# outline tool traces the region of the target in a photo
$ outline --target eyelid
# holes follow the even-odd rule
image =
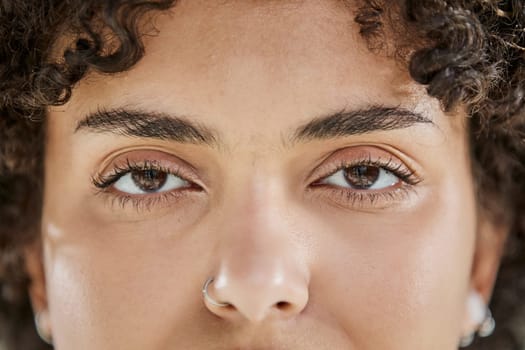
[[[415,185],[423,182],[423,177],[418,167],[408,160],[403,159],[393,152],[374,146],[364,145],[362,146],[353,146],[337,150],[333,152],[323,159],[321,163],[315,168],[307,178],[311,179],[307,182],[310,184],[318,182],[324,178],[332,175],[344,168],[360,165],[368,165],[380,167],[393,171],[396,176],[400,174],[405,177],[401,180],[408,180],[407,184]]]
[[[193,167],[183,160],[177,157],[165,153],[160,157],[157,151],[141,151],[139,152],[121,153],[107,164],[102,172],[92,176],[92,182],[95,189],[94,194],[101,197],[108,203],[111,208],[118,207],[122,209],[134,208],[137,213],[172,207],[181,201],[190,200],[195,199],[195,194],[207,192],[205,188],[197,175],[196,171]],[[134,168],[147,170],[152,169],[158,170],[178,177],[189,183],[189,186],[175,189],[167,191],[143,194],[131,194],[114,189],[114,184],[124,176],[134,170]],[[100,186],[105,181],[106,185]]]
[[[131,150],[117,155],[112,159],[105,163],[103,170],[94,173],[91,178],[94,185],[97,180],[110,180],[118,181],[119,178],[133,170],[146,170],[153,169],[165,172],[179,177],[184,180],[196,185],[205,190],[204,185],[197,173],[197,170],[190,164],[176,156],[157,150]],[[104,190],[104,188],[100,188],[96,186],[98,190]]]
[[[416,170],[420,170],[413,166],[395,153],[375,146],[359,145],[336,150],[323,159],[319,165],[314,169],[309,177],[312,180],[308,182],[307,191],[314,195],[312,198],[328,203],[339,209],[357,211],[371,212],[375,213],[391,209],[399,208],[400,206],[413,204],[412,199],[416,200],[419,189],[416,185],[422,182],[424,177]],[[361,165],[371,165],[391,171],[400,180],[396,185],[379,189],[355,189],[347,187],[321,183],[325,179],[346,168]]]
[[[123,178],[128,175],[134,171],[154,170],[165,173],[169,175],[175,176],[187,182],[191,182],[191,180],[187,180],[185,176],[180,174],[178,170],[175,170],[163,167],[163,166],[158,164],[146,162],[137,164],[134,164],[128,161],[128,165],[124,167],[116,167],[108,174],[102,175],[104,174],[97,175],[93,180],[95,186],[101,190],[104,190],[114,185]]]
[[[336,166],[332,172],[320,178],[313,183],[319,182],[329,177],[334,175],[339,172],[352,167],[364,165],[367,166],[372,166],[383,169],[388,171],[397,177],[402,181],[407,184],[412,185],[416,185],[421,182],[421,179],[409,168],[405,165],[401,164],[396,164],[393,159],[383,160],[364,159],[362,160],[356,160],[348,162],[343,162]]]

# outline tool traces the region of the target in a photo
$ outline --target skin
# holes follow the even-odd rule
[[[349,9],[336,3],[312,1],[270,3],[182,1],[174,10],[155,19],[158,35],[145,37],[146,56],[129,72],[108,76],[91,74],[76,87],[69,104],[48,110],[42,238],[43,255],[41,260],[38,246],[28,250],[28,267],[33,277],[32,298],[34,308],[47,318],[56,349],[456,349],[461,336],[473,328],[466,307],[469,293],[476,291],[489,300],[504,237],[478,210],[470,168],[469,148],[464,111],[444,114],[437,101],[427,96],[423,87],[413,82],[402,66],[381,54],[369,52]],[[128,108],[180,116],[214,131],[217,143],[206,145],[75,129],[87,115],[101,109]],[[312,140],[293,140],[293,131],[317,117],[345,109],[354,110],[376,105],[406,108],[433,121],[399,129]],[[92,176],[114,172],[114,165],[128,162],[158,162],[166,169],[180,169],[198,188],[178,188],[162,194],[134,195],[125,202],[116,185],[101,192],[92,185]],[[319,180],[329,178],[339,165],[368,159],[391,161],[395,166],[414,172],[419,183],[410,186],[402,181],[380,190],[357,190],[330,183],[319,186]],[[214,299],[232,304],[224,309],[205,302],[200,291],[205,279],[215,277],[208,290]]]

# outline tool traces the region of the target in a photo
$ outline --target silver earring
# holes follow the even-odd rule
[[[481,325],[478,330],[478,336],[483,338],[488,337],[492,335],[495,329],[496,325],[495,319],[493,317],[491,312],[488,308],[487,310],[487,314],[485,319]]]
[[[473,342],[475,338],[475,334],[474,332],[462,337],[460,341],[459,346],[460,348],[464,348],[470,346]]]
[[[42,340],[49,345],[53,345],[52,336],[49,330],[48,329],[44,330],[43,328],[41,318],[42,320],[42,312],[37,312],[34,319],[37,333]]]
[[[470,346],[473,342],[477,334],[479,337],[483,338],[491,336],[495,330],[496,324],[495,320],[492,315],[491,311],[487,307],[486,316],[484,320],[476,331],[468,335],[461,338],[459,346],[462,348]]]

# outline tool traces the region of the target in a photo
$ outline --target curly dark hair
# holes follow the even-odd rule
[[[354,17],[372,50],[391,54],[403,64],[416,82],[427,86],[428,94],[440,100],[445,111],[464,105],[469,115],[473,169],[481,205],[494,221],[511,227],[511,236],[496,286],[492,307],[499,326],[494,336],[472,346],[478,349],[525,350],[525,307],[519,297],[525,295],[525,104],[525,2],[521,0],[362,0]],[[144,17],[176,6],[176,0],[45,0],[0,0],[0,296],[0,339],[4,338],[8,349],[47,349],[35,334],[28,292],[30,282],[25,267],[23,249],[38,240],[42,198],[45,116],[46,107],[67,103],[73,87],[91,70],[109,74],[129,70],[143,57]],[[395,53],[386,44],[392,34],[396,45]],[[63,46],[64,37],[72,43]]]

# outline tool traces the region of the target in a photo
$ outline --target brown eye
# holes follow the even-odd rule
[[[180,177],[162,170],[152,169],[143,169],[139,170],[131,170],[119,178],[113,185],[115,189],[121,192],[133,195],[140,195],[154,193],[167,192],[175,189],[192,187],[190,183]]]
[[[373,165],[356,165],[339,170],[321,181],[322,184],[330,185],[358,190],[380,190],[395,186],[402,181],[397,175],[392,172],[387,170],[382,167]]]
[[[350,168],[344,169],[344,176],[347,182],[352,188],[362,190],[368,189],[372,187],[377,181],[381,173],[381,168],[374,166],[359,165],[361,166],[355,166]]]
[[[138,188],[144,192],[149,193],[156,192],[163,187],[166,183],[168,177],[167,173],[158,170],[152,169],[146,169],[148,170],[134,171],[131,172],[131,177],[133,181]]]

